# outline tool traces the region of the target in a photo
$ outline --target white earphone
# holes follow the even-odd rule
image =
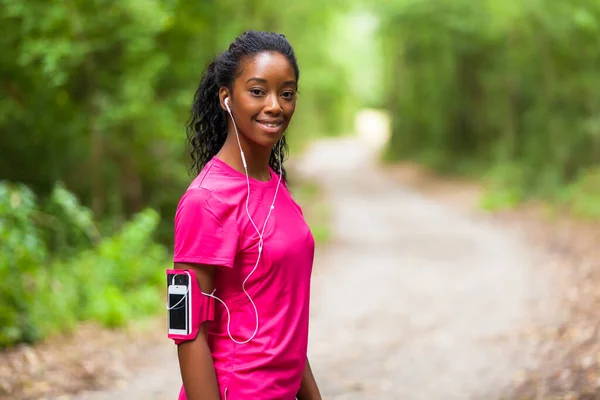
[[[257,333],[259,325],[259,317],[257,308],[254,302],[245,287],[246,282],[255,271],[257,269],[264,245],[263,238],[265,228],[271,214],[274,209],[274,205],[276,200],[282,177],[282,149],[280,144],[279,178],[272,203],[263,225],[262,230],[259,230],[255,223],[250,215],[248,207],[250,192],[250,184],[245,156],[242,149],[236,124],[231,111],[228,97],[226,97],[224,101],[225,106],[232,120],[234,127],[242,161],[245,172],[247,184],[246,211],[248,217],[259,237],[258,248],[258,257],[255,265],[242,284],[242,288],[250,301],[254,309],[256,317],[256,323],[254,332],[248,340],[242,342],[235,340],[231,334],[230,327],[231,317],[229,308],[223,300],[214,295],[214,290],[212,294],[204,293],[204,295],[215,299],[225,306],[228,315],[227,330],[230,339],[237,344],[244,344],[249,342],[254,338]]]

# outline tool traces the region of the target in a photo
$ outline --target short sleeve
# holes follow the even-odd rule
[[[225,204],[211,197],[211,192],[201,188],[188,190],[181,198],[176,212],[174,224],[174,262],[217,265],[228,267],[233,267],[239,241],[239,232],[236,222]]]

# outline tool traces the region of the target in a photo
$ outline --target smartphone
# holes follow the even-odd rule
[[[190,333],[191,320],[190,319],[190,305],[191,293],[188,292],[188,285],[183,285],[173,284],[168,286],[168,305],[169,309],[168,314],[168,334],[187,335]]]

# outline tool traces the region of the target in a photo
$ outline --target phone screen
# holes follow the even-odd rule
[[[169,311],[169,329],[187,330],[186,318],[187,308],[187,302],[182,299],[186,296],[182,294],[174,294],[170,293],[169,296],[169,307],[173,307],[174,304],[180,303],[174,308]]]

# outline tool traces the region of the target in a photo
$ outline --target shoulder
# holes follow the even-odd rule
[[[205,216],[209,216],[216,220],[220,224],[229,219],[235,212],[235,205],[222,200],[218,194],[208,189],[201,187],[189,188],[182,196],[179,202],[176,213],[176,218],[182,215],[189,216],[194,215],[198,217]]]
[[[205,207],[210,208],[210,206],[212,195],[211,191],[205,189],[201,187],[195,187],[197,188],[190,187],[184,192],[179,201],[178,209],[188,208],[192,208]]]
[[[198,175],[190,184],[187,190],[186,195],[193,198],[209,200],[210,199],[224,201],[236,193],[245,190],[245,183],[231,176],[230,172],[219,163],[217,159],[213,158],[205,165]]]
[[[202,170],[198,176],[194,179],[181,197],[177,209],[176,216],[185,215],[186,219],[194,215],[197,217],[205,216],[211,216],[220,223],[228,219],[234,214],[238,205],[236,200],[239,196],[237,194],[245,190],[245,186],[241,185],[237,180],[233,179],[222,169],[218,165],[213,162],[209,162]]]
[[[227,169],[216,159],[211,159],[204,167],[198,176],[193,180],[187,191],[198,189],[203,189],[208,193],[209,197],[225,202],[237,193],[246,190],[246,181],[232,175],[231,172]]]

